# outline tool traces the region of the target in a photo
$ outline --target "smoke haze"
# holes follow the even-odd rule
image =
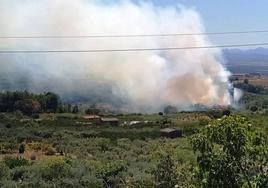
[[[79,101],[99,102],[115,104],[133,111],[156,111],[167,105],[186,107],[193,104],[216,105],[229,105],[230,101],[228,77],[228,73],[220,62],[221,55],[219,50],[210,49],[153,51],[133,52],[83,53],[0,54],[1,68],[0,72],[1,88],[6,90],[27,89],[35,92],[54,91],[68,101]],[[158,7],[141,1],[138,5],[126,0],[116,4],[106,5],[100,2],[85,0],[44,0],[40,1],[24,0],[0,0],[0,36],[7,36],[91,35],[153,34],[166,33],[200,33],[205,32],[200,16],[195,10],[186,8],[180,5],[176,7]],[[203,46],[211,45],[208,39],[204,36],[193,36],[161,37],[121,38],[46,39],[0,39],[0,50],[68,50],[101,49],[144,48]]]

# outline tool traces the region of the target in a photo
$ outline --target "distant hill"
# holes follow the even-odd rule
[[[228,69],[229,70],[234,73],[248,73],[257,72],[263,74],[268,75],[268,48],[258,48],[254,49],[224,49],[223,52],[224,57],[226,61],[226,65]]]

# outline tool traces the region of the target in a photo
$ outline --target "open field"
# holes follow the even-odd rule
[[[265,87],[267,90],[268,86],[268,75],[254,76],[248,76],[245,74],[234,74],[234,78],[235,77],[239,79],[233,83],[240,83],[244,82],[244,81],[246,78],[249,82],[251,84]]]

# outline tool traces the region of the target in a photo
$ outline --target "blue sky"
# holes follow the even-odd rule
[[[187,7],[192,8],[198,11],[202,18],[206,28],[207,32],[230,31],[253,30],[268,30],[268,1],[266,0],[202,0],[147,0],[158,6],[174,6],[178,4],[181,4]],[[263,34],[255,34],[239,35],[217,36],[210,37],[211,40],[219,44],[234,43],[243,43],[268,42],[268,32]],[[139,2],[141,0],[132,0],[135,2]]]

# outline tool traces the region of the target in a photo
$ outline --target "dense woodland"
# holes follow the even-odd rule
[[[0,112],[11,112],[19,110],[20,111],[26,114],[30,114],[44,112],[56,112],[59,110],[61,103],[59,98],[55,93],[49,92],[41,94],[37,94],[31,93],[27,91],[22,92],[20,91],[11,92],[7,91],[8,92],[4,92],[0,93]]]

